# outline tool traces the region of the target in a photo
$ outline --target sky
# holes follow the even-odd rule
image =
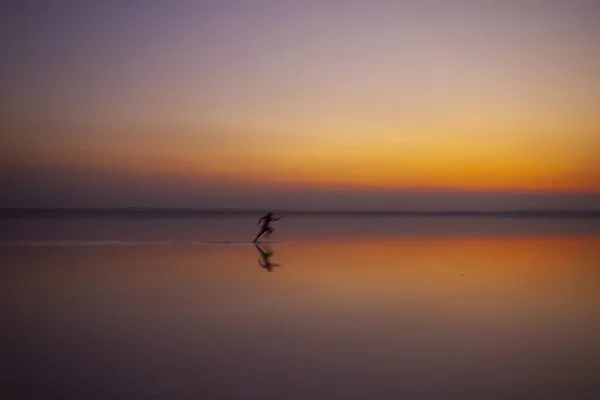
[[[3,94],[0,101],[0,207],[202,207],[404,210],[594,208],[600,203],[600,96],[600,3],[593,0],[342,0],[74,1],[11,0],[0,4],[0,82]]]

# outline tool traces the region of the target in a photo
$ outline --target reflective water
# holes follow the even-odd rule
[[[395,219],[344,217],[281,220],[271,244],[211,244],[207,241],[245,241],[254,234],[254,218],[223,219],[1,221],[14,229],[3,236],[0,290],[1,355],[0,398],[173,399],[407,399],[458,398],[473,399],[595,399],[600,391],[600,237],[597,222],[494,219]]]

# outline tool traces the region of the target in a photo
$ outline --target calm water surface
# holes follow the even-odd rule
[[[600,392],[600,231],[598,222],[579,220],[464,218],[300,217],[280,220],[272,244],[257,248],[248,243],[206,244],[210,241],[247,241],[253,237],[256,224],[254,217],[213,217],[186,219],[26,219],[1,221],[0,314],[0,399],[378,399],[597,399]]]

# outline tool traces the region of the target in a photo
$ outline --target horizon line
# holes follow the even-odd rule
[[[600,217],[600,209],[529,209],[474,210],[453,210],[449,209],[429,210],[408,209],[402,210],[362,210],[352,209],[342,210],[320,209],[315,210],[297,209],[276,209],[275,214],[322,215],[390,215],[417,216],[523,216],[577,216]],[[272,209],[254,208],[201,208],[179,207],[0,207],[0,216],[16,216],[60,214],[64,215],[89,214],[149,214],[154,213],[189,214],[259,214],[268,212]]]

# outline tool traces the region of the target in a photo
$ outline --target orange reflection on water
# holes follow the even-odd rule
[[[600,255],[600,237],[543,237],[433,238],[429,237],[370,241],[364,240],[327,241],[316,243],[300,243],[280,248],[280,261],[290,267],[283,272],[285,283],[296,288],[302,287],[308,296],[320,299],[324,307],[333,304],[353,310],[357,307],[368,307],[395,302],[434,305],[446,314],[460,315],[475,312],[484,308],[518,312],[526,308],[555,313],[587,312],[589,305],[600,304],[600,299],[594,290],[600,282],[600,272],[595,267]]]
[[[504,387],[507,393],[542,393],[545,399],[554,393],[595,388],[600,357],[600,306],[598,261],[600,237],[502,237],[399,237],[380,240],[336,238],[285,243],[271,246],[271,262],[281,265],[271,271],[260,266],[261,254],[252,244],[187,246],[3,249],[15,265],[6,269],[0,288],[2,321],[12,339],[3,349],[14,360],[34,360],[26,365],[37,379],[44,379],[43,362],[35,358],[48,355],[59,364],[68,353],[73,361],[66,364],[68,381],[82,374],[124,377],[132,381],[154,382],[147,376],[170,377],[174,370],[188,387],[249,385],[258,384],[269,389],[276,380],[291,393],[274,397],[289,398],[308,387],[343,392],[343,399],[358,391],[362,398],[377,398],[373,392],[382,388],[388,393],[421,393],[432,388],[464,398],[475,389],[491,394]]]

